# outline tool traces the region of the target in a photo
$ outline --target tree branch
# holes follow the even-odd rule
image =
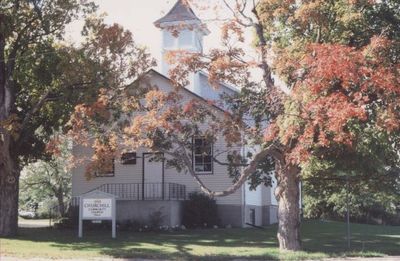
[[[48,97],[50,93],[50,90],[47,90],[41,97],[36,104],[25,116],[23,120],[21,125],[21,129],[24,130],[32,116],[38,111],[39,111],[45,102]]]
[[[234,17],[236,22],[245,27],[249,27],[254,26],[254,23],[251,18],[245,15],[244,14],[243,10],[244,12],[245,7],[236,11],[239,11],[237,12],[228,4],[226,0],[223,0],[223,1],[225,5],[232,13]],[[243,22],[237,14],[238,13],[244,17],[248,22],[247,24]]]
[[[267,88],[273,88],[274,86],[274,82],[272,78],[272,73],[267,61],[267,42],[264,35],[264,31],[261,22],[261,20],[257,10],[255,6],[252,11],[255,16],[257,20],[257,23],[254,23],[254,25],[258,39],[259,39],[259,46],[261,54],[261,64],[260,66],[263,71],[263,78]]]
[[[243,169],[242,173],[236,182],[225,190],[223,191],[213,191],[207,187],[195,172],[192,166],[191,159],[185,154],[182,159],[185,163],[187,168],[188,168],[189,172],[196,182],[200,187],[203,192],[212,197],[220,197],[229,195],[233,193],[242,186],[249,176],[256,172],[258,164],[268,156],[273,156],[276,160],[281,161],[283,160],[283,156],[281,151],[277,147],[275,144],[271,144],[271,145],[257,153],[251,161],[246,168]]]
[[[213,157],[213,161],[220,165],[225,166],[243,167],[245,167],[249,165],[250,164],[244,163],[237,163],[233,164],[226,162],[222,162],[215,157]]]

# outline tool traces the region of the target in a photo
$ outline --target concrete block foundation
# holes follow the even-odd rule
[[[150,221],[150,216],[159,210],[163,217],[162,226],[180,226],[182,222],[183,201],[178,201],[148,200],[144,201],[136,200],[117,200],[117,220],[123,222],[128,220],[133,221],[137,221],[145,225],[149,225]],[[222,227],[229,225],[233,227],[238,227],[249,226],[242,223],[252,223],[254,220],[254,225],[261,226],[277,223],[277,206],[273,205],[265,206],[246,205],[244,213],[242,211],[242,205],[217,204],[217,209],[219,220]],[[243,220],[242,214],[245,215]]]
[[[151,200],[142,201],[138,200],[117,200],[117,220],[121,222],[129,220],[134,220],[146,225],[150,225],[149,224],[150,215],[154,214],[156,211],[160,211],[163,217],[162,226],[172,226],[181,225],[182,219],[182,201],[173,201]]]

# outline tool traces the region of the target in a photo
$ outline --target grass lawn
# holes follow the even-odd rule
[[[100,257],[129,258],[157,258],[181,260],[223,260],[235,258],[264,259],[273,260],[320,259],[326,257],[400,255],[400,227],[379,226],[352,224],[352,251],[346,251],[346,245],[345,234],[346,228],[344,223],[336,222],[305,221],[302,225],[303,252],[282,254],[278,251],[276,236],[276,225],[269,226],[264,229],[214,229],[156,233],[150,232],[118,232],[116,241],[110,238],[110,231],[85,231],[83,239],[77,239],[77,230],[58,230],[47,228],[21,228],[19,236],[12,239],[0,238],[0,255],[22,258],[42,257],[71,259],[78,258],[86,259]]]

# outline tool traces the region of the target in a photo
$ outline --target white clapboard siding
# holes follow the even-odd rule
[[[112,177],[97,177],[87,180],[85,173],[86,168],[85,163],[80,164],[73,169],[72,184],[72,192],[73,196],[79,196],[79,195],[96,188],[103,184],[114,183],[142,183],[142,166],[141,159],[137,159],[137,165],[122,165],[117,158],[115,161],[115,175]],[[90,157],[92,154],[92,149],[87,147],[83,147],[77,144],[74,148],[74,155],[81,155],[81,157]],[[137,156],[141,154],[140,152],[137,152]]]
[[[103,184],[112,183],[141,183],[143,172],[142,159],[138,157],[136,165],[121,165],[116,159],[115,164],[115,177],[98,177],[87,180],[85,176],[85,164],[82,164],[73,169],[72,190],[73,196],[77,196],[88,191],[96,188]],[[201,180],[211,189],[215,191],[220,191],[225,189],[232,185],[232,180],[228,175],[227,167],[214,162],[213,173],[206,175],[201,175]],[[175,183],[185,185],[187,193],[199,191],[199,187],[192,177],[188,174],[182,173],[178,173],[174,168],[165,168],[165,183]],[[171,91],[172,87],[168,79],[154,72],[151,74],[150,83],[167,92]],[[229,204],[238,205],[242,204],[242,190],[240,189],[233,194],[225,197],[216,198],[218,204]],[[87,158],[92,155],[92,149],[76,145],[74,148],[74,155],[81,158],[85,157]],[[220,136],[213,146],[214,153],[226,150],[226,145],[224,139]],[[182,102],[187,102],[193,99],[200,99],[199,97],[189,92],[184,91],[180,92],[183,96]],[[222,162],[226,162],[227,153],[223,153],[217,157]],[[146,150],[139,150],[136,155],[142,158],[142,154]],[[239,146],[236,150],[240,151]],[[203,129],[208,126],[202,126]]]

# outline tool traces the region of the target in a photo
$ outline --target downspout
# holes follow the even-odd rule
[[[242,202],[243,200],[242,207],[242,227],[245,227],[246,225],[246,193],[246,183],[245,181],[242,185]],[[245,146],[242,146],[242,150],[241,152],[243,158],[245,155]],[[243,145],[243,142],[242,143]]]

